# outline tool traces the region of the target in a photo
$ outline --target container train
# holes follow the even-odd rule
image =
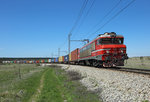
[[[124,37],[121,35],[117,35],[116,33],[112,32],[111,33],[107,33],[101,34],[96,38],[82,47],[81,48],[77,48],[70,53],[70,54],[63,56],[61,56],[57,58],[53,58],[44,60],[28,61],[24,61],[24,63],[64,63],[85,65],[94,66],[111,67],[120,66],[124,66],[124,60],[129,58],[128,57],[126,51],[126,45],[124,45]],[[14,63],[13,62],[10,62],[10,63]],[[15,63],[17,63],[18,62],[14,62]]]
[[[84,65],[96,66],[111,67],[120,66],[124,66],[124,60],[127,59],[128,59],[128,57],[126,53],[126,45],[124,45],[124,37],[121,35],[117,35],[116,33],[112,32],[111,33],[107,33],[101,34],[96,38],[87,44],[82,47],[83,48],[78,48],[71,52],[69,55],[63,56],[65,60],[60,61],[58,62],[65,63],[77,64]]]

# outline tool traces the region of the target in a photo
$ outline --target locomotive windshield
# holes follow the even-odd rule
[[[98,44],[123,44],[123,38],[103,38],[98,40]]]

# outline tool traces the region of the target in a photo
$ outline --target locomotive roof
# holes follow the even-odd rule
[[[90,44],[96,40],[100,38],[104,38],[107,37],[105,38],[109,37],[107,38],[114,37],[119,37],[123,38],[123,36],[121,35],[117,35],[117,34],[113,32],[109,33],[105,32],[107,33],[101,34],[93,40],[88,43],[87,44],[80,48],[78,49],[81,49],[85,47]]]
[[[99,34],[99,35],[96,39],[100,37],[124,37],[121,35],[117,35],[117,34],[113,32],[109,33],[105,32],[107,33],[101,34]]]

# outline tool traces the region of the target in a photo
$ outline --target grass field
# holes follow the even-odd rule
[[[150,69],[150,57],[133,57],[129,58],[129,59],[125,61],[125,67],[134,68],[141,68]]]
[[[79,80],[82,79],[81,75],[75,72],[66,72],[58,67],[54,66],[49,67],[47,66],[37,66],[34,64],[24,64],[20,65],[14,64],[10,64],[12,65],[0,65],[0,102],[99,102],[99,98],[96,94],[96,93],[88,91],[85,87],[80,84]]]

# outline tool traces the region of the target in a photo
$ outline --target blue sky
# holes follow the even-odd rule
[[[57,51],[60,46],[61,51],[67,51],[67,36],[75,21],[82,5],[84,0],[0,0],[0,57],[48,57],[53,56],[58,54]],[[129,56],[150,56],[150,35],[149,31],[150,27],[150,5],[149,7],[150,1],[148,0],[137,0],[126,9],[119,15],[98,32],[94,34],[93,33],[106,22],[114,15],[123,7],[132,0],[122,0],[119,6],[107,17],[101,22],[101,24],[93,29],[93,26],[105,16],[113,6],[117,4],[120,0],[96,0],[88,15],[85,18],[86,13],[92,2],[92,0],[89,0],[88,4],[84,11],[80,21],[76,28],[72,33],[71,39],[80,40],[87,37],[91,40],[95,38],[99,34],[106,32],[115,32],[118,34],[122,34],[125,38],[125,43],[127,46],[127,52]],[[75,48],[83,46],[83,43],[79,42],[71,42],[71,50],[75,49]],[[65,52],[61,52],[61,55],[65,55]],[[91,33],[93,36],[88,37]]]

